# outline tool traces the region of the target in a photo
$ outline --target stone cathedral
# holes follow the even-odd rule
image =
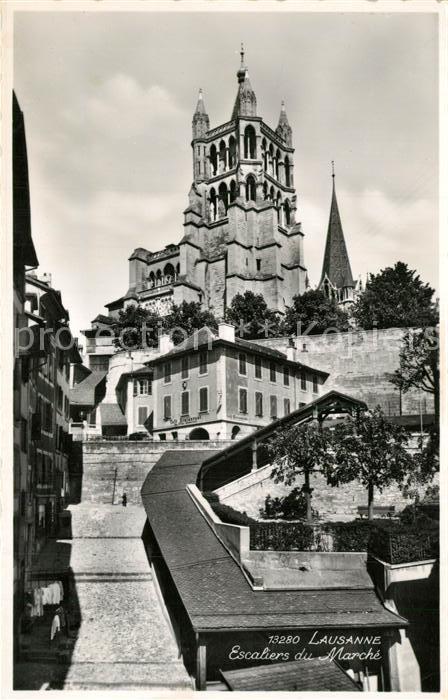
[[[165,315],[173,303],[196,301],[220,318],[236,294],[250,290],[263,296],[269,308],[283,312],[294,296],[305,291],[307,275],[303,254],[303,234],[300,223],[296,221],[297,200],[294,184],[294,149],[292,143],[292,132],[283,102],[276,130],[269,127],[258,114],[256,96],[250,81],[242,49],[236,98],[230,120],[212,129],[201,90],[193,117],[192,130],[193,180],[188,197],[188,205],[184,212],[184,233],[179,243],[166,246],[162,251],[153,252],[138,247],[129,258],[129,288],[125,296],[106,305],[112,317],[132,302]]]

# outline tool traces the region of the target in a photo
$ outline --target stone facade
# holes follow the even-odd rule
[[[296,222],[297,197],[294,187],[292,133],[283,103],[277,128],[272,130],[257,113],[256,102],[242,54],[242,62],[238,74],[238,92],[231,120],[211,129],[201,91],[193,120],[193,180],[184,214],[184,233],[178,245],[168,245],[162,251],[152,252],[138,247],[129,258],[129,288],[125,296],[106,305],[112,317],[128,305],[137,303],[162,315],[168,312],[172,303],[196,301],[220,318],[236,294],[249,289],[264,296],[269,308],[283,312],[295,295],[305,291],[306,271],[303,254],[303,234],[300,223]]]

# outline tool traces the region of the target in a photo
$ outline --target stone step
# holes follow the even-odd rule
[[[173,689],[191,690],[192,682],[187,674],[181,661],[175,660],[165,662],[137,663],[109,663],[105,662],[95,663],[72,663],[65,679],[64,689],[94,690],[99,689],[154,689],[158,688],[166,690]]]

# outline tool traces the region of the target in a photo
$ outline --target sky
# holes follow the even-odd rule
[[[331,198],[331,160],[335,161],[338,203],[354,276],[371,274],[402,259],[436,289],[438,269],[437,14],[401,14],[221,12],[172,13],[140,12],[20,12],[15,15],[14,50],[14,87],[25,118],[29,163],[33,236],[42,272],[52,273],[53,286],[62,292],[64,305],[69,309],[72,329],[76,335],[99,313],[106,313],[103,305],[123,295],[128,289],[128,257],[137,246],[154,251],[181,240],[184,209],[192,178],[191,123],[199,88],[203,89],[212,128],[229,120],[236,94],[240,44],[243,40],[251,82],[257,96],[258,113],[274,130],[278,122],[281,100],[285,100],[295,148],[295,182],[298,198],[297,218],[305,233],[304,250],[311,286],[319,283]]]

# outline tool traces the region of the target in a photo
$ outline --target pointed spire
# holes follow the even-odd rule
[[[292,146],[292,130],[289,124],[284,100],[282,100],[279,121],[278,125],[276,129],[276,133],[283,139],[288,146]]]
[[[337,200],[335,186],[335,180],[334,161],[332,161],[332,196],[330,214],[321,279],[319,286],[321,288],[326,277],[335,289],[341,290],[345,287],[354,287],[354,283],[349,259],[340,217]]]
[[[256,97],[250,82],[248,69],[245,65],[244,58],[245,53],[243,44],[241,44],[240,57],[241,55],[241,63],[237,72],[238,84],[238,91],[232,114],[232,120],[239,116],[256,116]]]
[[[193,139],[198,138],[204,136],[209,129],[210,128],[209,117],[206,111],[205,105],[203,97],[203,92],[200,87],[199,92],[198,100],[195,112],[193,116],[192,125],[193,135]]]

